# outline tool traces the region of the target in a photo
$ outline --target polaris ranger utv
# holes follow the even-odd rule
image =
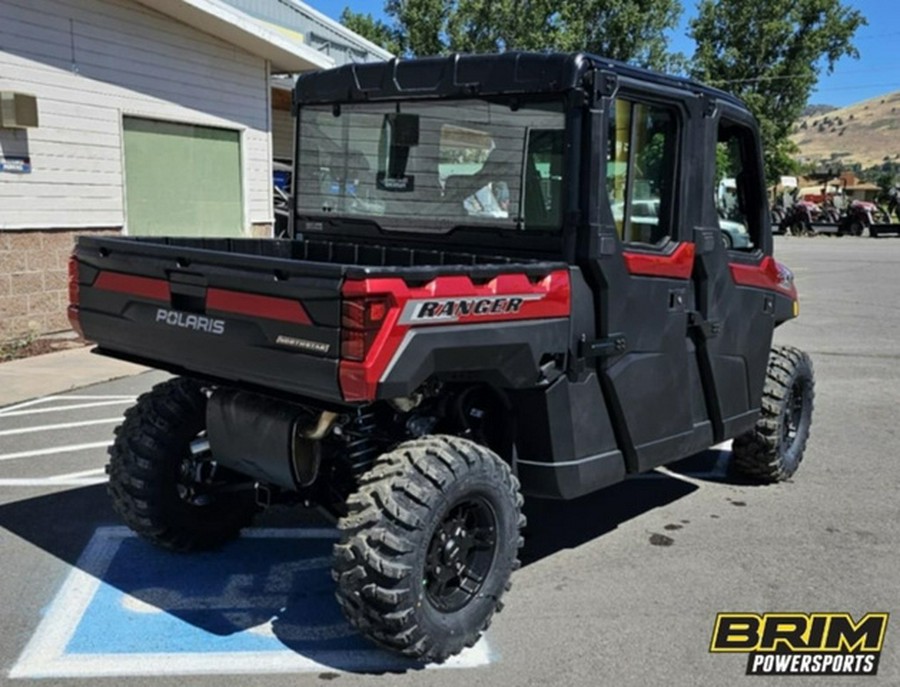
[[[790,347],[771,348],[774,328],[799,314],[792,272],[774,260],[757,124],[742,103],[721,91],[591,56],[512,53],[357,64],[300,77],[295,91],[296,139],[291,239],[80,238],[71,263],[71,319],[101,353],[177,374],[141,397],[116,431],[108,468],[113,506],[133,530],[160,546],[181,551],[218,546],[247,526],[259,508],[271,503],[316,504],[336,516],[341,536],[333,551],[337,599],[353,626],[382,646],[425,660],[441,661],[475,642],[500,607],[522,544],[522,494],[570,500],[733,438],[733,468],[763,481],[784,480],[796,471],[807,441],[813,404],[813,372],[808,356]],[[749,245],[730,249],[723,243],[715,189],[724,176],[737,180],[729,221],[743,223]]]

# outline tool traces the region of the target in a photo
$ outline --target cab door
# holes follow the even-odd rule
[[[600,113],[595,110],[592,121],[603,130],[592,138],[602,147],[596,178],[599,187],[591,199],[599,237],[591,265],[596,280],[597,324],[601,339],[596,343],[597,365],[605,395],[614,416],[618,442],[625,455],[629,471],[643,471],[707,447],[712,437],[697,361],[695,345],[688,332],[696,294],[692,277],[696,252],[683,193],[688,175],[685,152],[693,147],[687,94],[649,90],[644,86],[630,90],[625,83],[612,95],[601,100]]]
[[[761,150],[755,122],[747,113],[724,101],[706,110],[715,114],[707,118],[707,139],[702,148],[706,161],[703,197],[696,200],[701,214],[694,233],[697,248],[694,281],[697,299],[693,337],[696,342],[715,442],[731,438],[751,428],[758,414],[775,322],[776,288],[779,279],[777,266],[773,258]]]

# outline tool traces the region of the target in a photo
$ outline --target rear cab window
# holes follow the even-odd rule
[[[458,101],[410,101],[302,107],[299,114],[297,203],[298,215],[312,221],[323,218],[373,222],[383,229],[444,233],[458,227],[559,232],[562,226],[563,164],[565,120],[562,102],[496,102],[474,99]]]

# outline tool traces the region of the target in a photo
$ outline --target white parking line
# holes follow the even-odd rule
[[[730,458],[731,441],[715,447],[720,453],[711,469],[706,471],[681,473],[662,466],[658,467],[651,471],[631,476],[628,480],[645,479],[675,479],[699,486],[711,481],[721,480],[727,477]]]
[[[105,467],[41,478],[0,478],[0,486],[17,487],[30,487],[41,486],[45,487],[64,486],[88,486],[107,482]]]
[[[105,468],[96,468],[92,469],[86,470],[54,476],[46,479],[54,481],[77,479],[100,476],[101,475],[105,475]]]
[[[6,413],[12,411],[28,407],[44,402],[47,398],[40,398],[16,404],[0,409],[0,416],[2,416]]]
[[[91,477],[70,479],[59,479],[55,477],[47,478],[0,478],[0,487],[59,487],[63,486],[72,487],[78,487],[91,486],[105,483],[108,479],[104,476]]]
[[[0,413],[0,418],[31,415],[44,413],[57,412],[106,406],[128,404],[132,403],[135,399],[131,399],[111,400],[107,400],[90,403],[85,403],[47,408],[28,408],[20,410],[10,410]]]
[[[52,395],[41,397],[9,406],[0,409],[0,417],[9,412],[31,407],[51,401],[103,401],[107,400],[126,401],[133,401],[137,398],[132,395],[117,395],[99,394],[95,395],[75,394],[67,394],[65,395]]]
[[[54,395],[43,397],[43,400],[110,400],[131,401],[136,400],[136,397],[132,395],[83,395],[68,394],[64,395]]]
[[[76,422],[62,423],[32,427],[18,428],[6,430],[0,430],[0,437],[5,436],[24,434],[29,433],[50,431],[83,427],[121,422],[123,418],[119,417],[107,418]]]
[[[0,461],[5,461],[23,458],[34,457],[79,451],[110,446],[111,441],[104,441],[54,447],[50,448],[19,452],[0,455]]]

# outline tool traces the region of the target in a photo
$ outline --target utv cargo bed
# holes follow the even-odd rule
[[[516,275],[529,284],[567,266],[561,263],[460,252],[320,240],[129,238],[82,237],[79,241],[69,269],[75,304],[70,312],[73,324],[98,345],[100,353],[187,374],[333,402],[347,401],[339,380],[343,290],[353,282],[363,285],[374,278],[397,278],[410,287],[423,287],[438,278],[456,276],[484,285],[501,275]]]

